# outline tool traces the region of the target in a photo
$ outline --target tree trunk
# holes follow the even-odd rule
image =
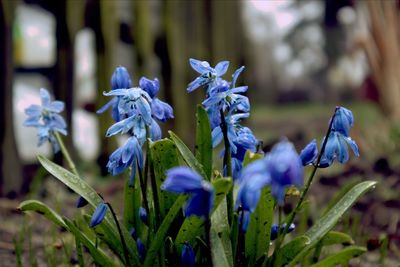
[[[13,46],[12,29],[15,7],[15,2],[11,1],[0,1],[0,51],[1,55],[0,60],[0,118],[0,141],[1,145],[0,164],[0,195],[14,196],[19,193],[23,183],[22,168],[18,154],[14,132],[13,119],[13,74],[14,70],[13,57]]]

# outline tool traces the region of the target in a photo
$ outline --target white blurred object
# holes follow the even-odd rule
[[[78,151],[81,157],[86,160],[94,160],[98,154],[99,148],[99,141],[97,137],[98,127],[97,119],[95,115],[89,113],[81,109],[76,109],[73,113],[73,128],[74,144]]]
[[[56,56],[55,55],[56,51],[55,28],[55,19],[52,14],[39,7],[33,5],[19,4],[16,9],[16,17],[15,24],[17,29],[15,37],[16,47],[16,64],[25,67],[48,67],[54,65]]]
[[[344,25],[350,25],[356,22],[356,14],[355,10],[351,7],[342,7],[338,12],[337,17],[340,23]]]
[[[26,108],[33,104],[41,105],[41,100],[39,94],[39,88],[44,88],[48,87],[47,80],[44,76],[34,74],[36,75],[19,75],[15,78],[13,90],[13,112],[14,128],[18,152],[22,160],[26,162],[35,162],[38,154],[49,156],[52,153],[50,144],[46,143],[39,147],[37,147],[38,141],[36,128],[23,126],[23,123],[27,117],[24,112]]]
[[[95,76],[96,72],[95,63],[96,65],[95,50],[95,37],[94,32],[90,29],[81,29],[77,34],[75,40],[75,50],[74,60],[75,64],[74,68],[75,72],[75,101],[78,105],[93,101],[95,98],[97,93]],[[108,90],[108,88],[103,88],[104,92]]]

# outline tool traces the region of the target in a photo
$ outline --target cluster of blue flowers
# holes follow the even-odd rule
[[[236,206],[239,212],[243,212],[242,230],[246,232],[250,217],[250,213],[254,212],[259,200],[262,188],[270,185],[272,194],[277,201],[278,205],[284,205],[285,191],[288,186],[294,186],[299,188],[303,186],[303,166],[311,165],[322,168],[330,166],[336,158],[341,163],[347,162],[349,158],[348,147],[349,144],[355,155],[359,155],[358,148],[356,144],[349,136],[350,129],[353,125],[354,119],[351,111],[342,107],[337,107],[334,115],[331,120],[325,147],[322,155],[318,158],[318,150],[316,140],[312,140],[298,155],[292,143],[285,139],[274,146],[270,153],[267,153],[264,158],[251,163],[242,171],[240,181],[240,186],[237,197]]]
[[[111,91],[103,94],[114,98],[98,111],[99,114],[112,107],[112,117],[116,123],[109,128],[106,134],[107,137],[113,136],[117,134],[128,134],[129,138],[123,146],[119,148],[110,155],[107,167],[109,172],[113,175],[118,175],[131,166],[132,170],[130,180],[130,184],[134,180],[136,172],[136,164],[141,171],[143,167],[143,158],[142,147],[148,137],[154,141],[160,139],[162,134],[160,127],[156,120],[163,122],[174,117],[172,107],[168,104],[160,100],[156,97],[160,87],[158,79],[152,80],[142,77],[139,82],[139,87],[132,87],[131,77],[125,68],[120,66],[116,68],[112,76],[111,83]]]
[[[47,141],[51,142],[54,153],[57,153],[60,149],[60,148],[55,136],[55,133],[59,133],[67,136],[67,126],[62,116],[58,115],[64,110],[64,102],[60,101],[51,101],[49,92],[46,89],[40,88],[41,105],[32,105],[25,109],[25,114],[29,117],[24,121],[24,126],[35,127],[38,129],[38,146],[40,146]]]
[[[206,91],[206,98],[202,104],[208,113],[212,130],[212,135],[213,147],[216,147],[223,139],[222,119],[225,122],[232,160],[232,175],[235,180],[239,177],[245,153],[248,150],[256,152],[259,141],[255,137],[250,129],[240,124],[242,119],[249,117],[250,106],[248,98],[240,93],[246,93],[248,86],[236,86],[236,82],[239,76],[244,69],[244,65],[236,70],[232,76],[232,81],[229,82],[221,78],[227,71],[229,66],[229,61],[225,61],[219,62],[213,69],[208,62],[194,59],[190,59],[190,66],[201,75],[188,85],[187,91],[191,92],[202,85]]]

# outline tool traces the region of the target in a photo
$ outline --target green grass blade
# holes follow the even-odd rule
[[[37,200],[28,200],[21,202],[17,209],[24,212],[29,211],[34,211],[42,215],[57,225],[64,228],[68,231],[68,228],[61,216],[56,212],[52,209],[42,202]]]
[[[327,257],[326,258],[311,266],[312,267],[334,267],[339,265],[344,266],[346,266],[351,259],[357,257],[361,255],[367,251],[366,248],[357,246],[350,246],[335,254]]]
[[[205,173],[202,165],[196,158],[190,150],[178,136],[171,131],[169,131],[170,137],[175,144],[180,154],[189,167],[190,167],[197,172],[204,178],[207,179],[207,177]]]
[[[95,244],[84,234],[70,221],[66,218],[63,218],[66,224],[70,230],[74,235],[89,251],[94,260],[98,265],[107,267],[111,266],[117,266],[112,259],[103,252],[100,248],[96,248]]]
[[[306,255],[309,250],[313,247],[335,226],[338,221],[349,208],[366,192],[377,185],[375,181],[366,181],[360,183],[356,185],[351,189],[324,215],[318,220],[315,225],[310,228],[304,235],[310,239],[310,244],[305,247],[289,264],[289,266],[294,266],[300,259]]]

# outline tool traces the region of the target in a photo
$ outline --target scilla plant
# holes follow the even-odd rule
[[[111,175],[127,175],[124,191],[124,213],[118,217],[109,201],[101,196],[81,177],[70,157],[59,134],[67,134],[65,122],[59,114],[63,109],[63,103],[58,101],[51,102],[49,93],[41,88],[42,105],[33,105],[26,110],[28,118],[24,124],[38,128],[39,134],[39,145],[47,141],[52,142],[55,153],[60,149],[70,170],[64,168],[42,156],[38,156],[38,160],[47,171],[79,195],[76,207],[84,209],[72,220],[58,214],[44,203],[33,200],[24,201],[18,208],[23,211],[36,211],[75,236],[79,265],[86,265],[82,252],[82,246],[86,247],[97,266],[293,266],[299,264],[317,266],[347,265],[349,260],[364,253],[366,248],[350,245],[331,253],[325,248],[334,244],[353,244],[352,238],[348,234],[332,230],[337,222],[360,196],[376,185],[374,181],[365,181],[343,191],[307,231],[296,235],[296,216],[302,211],[310,187],[319,168],[326,168],[337,162],[344,164],[349,160],[349,147],[357,157],[359,148],[350,137],[350,130],[353,125],[353,113],[344,107],[336,107],[328,124],[328,129],[319,149],[316,140],[311,141],[298,155],[293,144],[284,137],[267,154],[261,151],[259,142],[248,127],[242,126],[242,120],[249,116],[250,102],[244,94],[248,86],[237,86],[237,81],[244,67],[237,69],[229,82],[223,79],[229,65],[229,61],[222,61],[212,68],[208,62],[190,59],[190,65],[200,75],[188,85],[187,92],[202,88],[207,98],[197,108],[197,119],[195,148],[192,152],[175,133],[169,131],[169,138],[163,139],[159,123],[174,118],[171,106],[157,98],[159,83],[157,79],[140,78],[138,87],[133,87],[131,79],[125,68],[117,67],[111,79],[111,90],[103,94],[112,98],[98,113],[111,108],[115,124],[110,126],[106,134],[110,139],[119,134],[126,137],[125,143],[110,155],[107,167]],[[286,197],[293,192],[297,192],[297,202],[288,216],[284,217],[282,210]],[[213,159],[213,148],[221,148],[220,154],[222,159]],[[304,168],[310,168],[309,177],[304,181]],[[216,169],[216,163],[222,160],[222,170]]]

